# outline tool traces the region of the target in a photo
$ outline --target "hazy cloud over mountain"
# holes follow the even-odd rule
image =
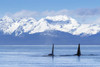
[[[48,10],[40,12],[38,11],[34,11],[24,10],[14,13],[7,13],[6,15],[10,16],[11,17],[34,17],[34,18],[39,20],[40,18],[48,16],[52,16],[61,15],[65,15],[70,16],[76,19],[76,21],[77,19],[79,23],[92,23],[96,24],[94,23],[100,24],[99,20],[98,20],[100,16],[100,8],[88,9],[90,8],[84,9],[86,8],[82,9],[70,10],[64,9],[56,11],[52,10],[50,11]]]

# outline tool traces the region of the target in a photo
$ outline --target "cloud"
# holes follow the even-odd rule
[[[100,25],[100,22],[96,20],[100,18],[100,8],[96,8],[92,9],[87,8],[85,9],[86,8],[82,9],[73,10],[70,12],[70,16],[71,16],[76,19],[79,23],[84,23],[89,24],[87,23],[91,24],[89,23],[94,24],[98,24],[99,23]]]
[[[86,15],[87,16],[100,15],[100,8],[96,8],[92,9],[87,8],[85,9],[86,8],[82,9],[70,10],[64,9],[56,11],[53,10],[49,11],[48,10],[40,12],[36,11],[22,10],[11,15],[19,17],[22,16],[36,16],[37,17],[42,16],[46,16],[59,15],[74,15],[85,16]]]
[[[95,24],[100,24],[100,17],[96,18],[94,21],[90,21]]]
[[[96,8],[92,9],[86,8],[88,9],[81,9],[75,10],[77,15],[84,16],[84,15],[88,16],[99,15],[100,15],[100,8]]]
[[[62,15],[67,15],[68,11],[69,10],[63,9],[63,10],[55,11],[54,10],[48,11],[48,10],[40,12],[36,11],[22,10],[18,12],[14,13],[9,13],[11,12],[5,14],[8,16],[15,17],[29,17],[40,18],[48,16]]]
[[[100,17],[100,8],[88,9],[90,8],[82,8],[84,9],[80,9],[72,10],[64,9],[56,11],[55,10],[47,11],[49,10],[38,12],[40,11],[36,11],[22,10],[21,11],[14,13],[7,13],[8,16],[15,17],[33,17],[39,20],[40,18],[48,16],[52,16],[61,15],[65,15],[70,16],[74,18],[80,23],[94,23],[94,20],[96,24],[97,23],[99,22],[95,20],[98,20],[96,19]]]
[[[17,12],[13,14],[11,14],[15,17],[26,17],[37,16],[39,13],[35,11],[22,10],[22,11]]]

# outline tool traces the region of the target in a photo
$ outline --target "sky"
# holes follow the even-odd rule
[[[68,9],[72,10],[82,8],[99,8],[100,6],[100,0],[0,0],[0,13],[10,12],[14,12],[22,10],[25,10],[38,11],[53,10],[57,11],[58,10],[64,9]]]
[[[55,15],[67,15],[73,17],[79,21],[81,23],[95,23],[93,22],[99,23],[100,15],[99,17],[100,13],[100,0],[0,0],[0,17],[3,17],[5,15],[19,17],[27,16],[31,16],[38,19],[45,16],[52,15],[50,16]],[[87,19],[88,18],[90,19]]]

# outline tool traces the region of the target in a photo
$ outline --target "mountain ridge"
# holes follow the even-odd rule
[[[80,37],[80,34],[87,35],[92,35],[96,34],[100,32],[100,25],[94,24],[96,25],[92,24],[80,24],[74,19],[65,15],[59,15],[55,16],[48,16],[44,18],[41,18],[41,19],[37,21],[37,20],[31,17],[23,18],[13,18],[6,16],[4,16],[4,17],[0,19],[0,31],[1,31],[5,34],[7,34],[12,35],[10,34],[15,33],[15,36],[19,36],[19,35],[24,33],[33,34],[40,32],[43,32],[49,30],[55,30],[69,33],[73,35],[79,35]]]
[[[99,37],[100,33],[100,25],[94,24],[80,24],[74,19],[70,17],[63,15],[60,15],[56,16],[50,16],[43,18],[42,18],[39,20],[38,21],[33,18],[27,17],[29,18],[13,18],[6,16],[0,19],[0,45],[48,45],[53,43],[57,45],[62,45],[60,44],[67,45],[74,45],[80,43],[84,45],[88,44],[89,45],[100,45],[99,40],[100,42],[100,35]]]

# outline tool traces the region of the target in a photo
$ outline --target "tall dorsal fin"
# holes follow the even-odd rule
[[[78,56],[80,56],[81,55],[80,44],[78,44],[77,55]]]
[[[50,54],[47,55],[49,56],[54,56],[54,43],[52,46],[52,53]]]
[[[54,43],[52,46],[52,55],[54,55]]]

